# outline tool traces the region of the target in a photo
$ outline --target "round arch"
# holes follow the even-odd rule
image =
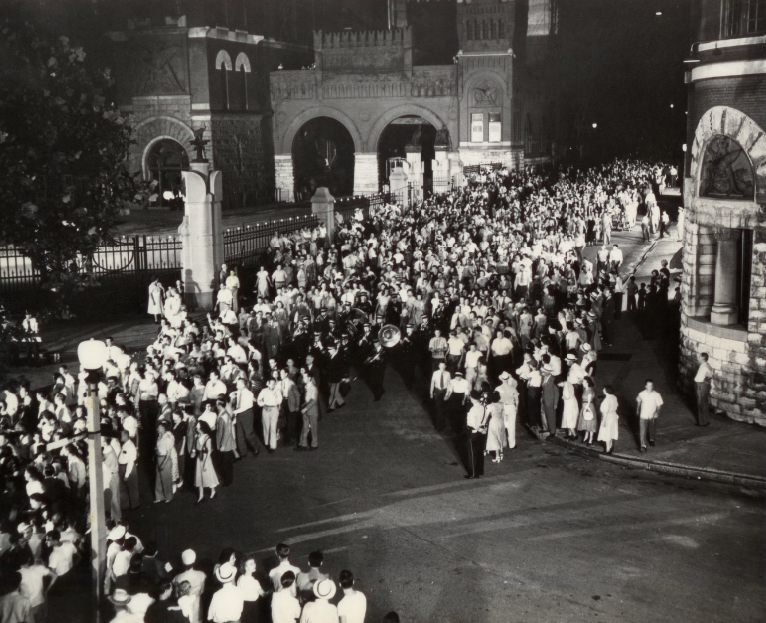
[[[352,136],[341,122],[329,117],[313,117],[301,126],[296,134],[291,147],[295,193],[296,197],[306,199],[310,198],[318,187],[326,186],[335,197],[349,195],[353,192],[355,161],[355,149]]]
[[[726,106],[716,106],[707,110],[700,119],[695,130],[695,138],[692,147],[690,173],[694,182],[692,190],[693,197],[699,197],[704,155],[711,140],[717,136],[725,136],[739,144],[750,161],[754,173],[756,203],[766,204],[766,132],[751,118],[740,110]]]
[[[172,137],[166,136],[159,136],[148,143],[144,153],[144,177],[148,180],[153,180],[157,183],[155,192],[156,198],[153,203],[166,207],[178,208],[182,203],[181,197],[183,185],[182,171],[189,170],[189,155],[184,146]]]
[[[166,116],[155,116],[143,120],[134,126],[135,148],[131,150],[132,154],[131,170],[141,172],[145,179],[148,179],[147,155],[152,144],[161,139],[171,139],[179,143],[189,156],[188,144],[194,139],[193,129],[177,118]]]
[[[301,127],[314,118],[327,117],[333,119],[343,125],[350,135],[354,144],[354,148],[355,152],[363,151],[364,142],[357,126],[350,117],[338,109],[328,106],[323,105],[321,106],[313,107],[294,117],[283,134],[279,146],[278,154],[286,154],[291,153],[294,140]]]
[[[368,143],[368,151],[377,151],[380,139],[382,134],[385,129],[391,122],[400,117],[411,116],[419,116],[431,125],[438,131],[443,127],[450,128],[439,115],[427,107],[417,104],[405,104],[393,108],[387,111],[380,116],[373,125],[369,134]]]

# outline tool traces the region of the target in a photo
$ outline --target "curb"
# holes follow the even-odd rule
[[[599,450],[589,448],[562,438],[549,436],[547,440],[572,450],[579,454],[629,468],[656,472],[685,478],[732,485],[762,489],[766,490],[766,477],[741,473],[657,460],[651,460],[624,454],[615,454],[609,455]]]

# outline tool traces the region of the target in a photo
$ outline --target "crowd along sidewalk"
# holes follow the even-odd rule
[[[621,318],[615,321],[613,345],[600,352],[597,372],[598,386],[614,385],[620,402],[619,438],[611,455],[604,454],[601,444],[590,446],[556,437],[555,442],[613,463],[692,478],[766,489],[766,430],[756,426],[732,421],[722,414],[712,415],[710,426],[700,428],[696,424],[696,406],[677,390],[677,349],[678,331],[671,318],[650,319],[636,314],[623,312]],[[635,398],[650,377],[665,401],[657,425],[656,444],[645,453],[640,453]],[[667,260],[673,275],[679,270],[681,244],[670,232],[672,237],[654,241],[634,270],[637,282],[649,282],[651,271],[660,268],[662,260]],[[671,295],[678,284],[674,279],[671,283]]]

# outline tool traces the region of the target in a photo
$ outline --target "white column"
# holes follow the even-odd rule
[[[277,198],[281,201],[292,201],[294,196],[294,184],[293,163],[291,154],[278,154],[274,156],[275,162],[275,188],[277,191]]]
[[[335,201],[334,197],[330,194],[329,189],[325,187],[318,187],[311,199],[312,205],[312,214],[317,215],[318,219],[325,224],[327,231],[326,244],[330,245],[334,242],[335,224],[334,205]]]
[[[220,206],[220,198],[216,198],[213,193],[216,188],[220,191],[221,183],[220,172],[215,172],[208,177],[209,164],[193,162],[190,171],[182,172],[186,188],[185,209],[184,219],[179,229],[183,245],[183,260],[182,277],[186,301],[192,308],[211,310],[214,304],[217,272],[223,259],[223,233],[221,229]]]
[[[719,325],[729,325],[736,324],[738,319],[736,296],[737,262],[737,235],[740,230],[725,229],[714,233],[717,241],[714,286],[714,302],[711,312],[711,323]]]
[[[373,194],[379,192],[378,175],[378,154],[374,153],[355,153],[354,170],[354,183],[353,192],[355,195],[360,194]]]
[[[406,158],[410,166],[410,170],[409,175],[412,186],[414,198],[420,198],[422,195],[423,177],[422,172],[422,165],[421,146],[406,146]]]
[[[447,155],[446,149],[437,147],[435,150],[435,158],[432,162],[433,193],[444,193],[448,191],[450,187],[450,164]]]

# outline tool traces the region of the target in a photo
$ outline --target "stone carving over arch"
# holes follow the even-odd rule
[[[236,71],[239,72],[243,68],[246,73],[251,73],[251,66],[250,61],[248,57],[244,52],[240,52],[236,57],[234,66]]]
[[[505,99],[505,95],[510,93],[511,85],[507,78],[501,71],[490,68],[485,68],[479,71],[472,72],[464,82],[463,87],[462,96],[468,98],[473,105],[474,99],[474,92],[476,88],[484,88],[485,86],[491,86],[496,89],[499,96],[499,100],[497,105],[502,105]]]
[[[318,106],[314,106],[293,118],[284,129],[277,127],[277,133],[281,133],[282,137],[278,144],[279,150],[275,153],[282,154],[287,154],[292,153],[292,147],[294,138],[301,127],[310,120],[320,117],[329,117],[341,123],[349,133],[353,141],[355,153],[363,151],[364,142],[357,126],[351,118],[343,112],[333,107],[323,105]],[[275,117],[275,125],[280,124],[280,117]]]
[[[703,114],[697,126],[691,152],[691,174],[694,180],[692,192],[694,198],[700,197],[700,183],[705,152],[712,139],[717,136],[726,136],[740,145],[749,158],[755,173],[755,194],[756,202],[762,205],[766,204],[766,133],[757,123],[744,113],[734,108],[726,106],[714,106]]]
[[[223,50],[219,50],[216,56],[214,68],[218,70],[223,65],[227,71],[232,71],[233,67],[231,57],[227,51]]]
[[[413,115],[420,117],[430,124],[438,131],[443,127],[447,127],[450,132],[450,136],[454,144],[456,138],[452,133],[450,126],[442,117],[432,110],[419,104],[404,104],[393,108],[387,111],[378,118],[373,125],[368,135],[367,151],[377,151],[380,138],[384,130],[391,122],[400,117]]]
[[[187,124],[176,118],[168,116],[149,117],[134,126],[135,148],[131,160],[131,170],[136,171],[140,170],[146,179],[148,175],[147,156],[152,146],[158,141],[164,139],[172,139],[180,144],[192,160],[194,155],[189,152],[189,143],[194,137],[193,131]]]

